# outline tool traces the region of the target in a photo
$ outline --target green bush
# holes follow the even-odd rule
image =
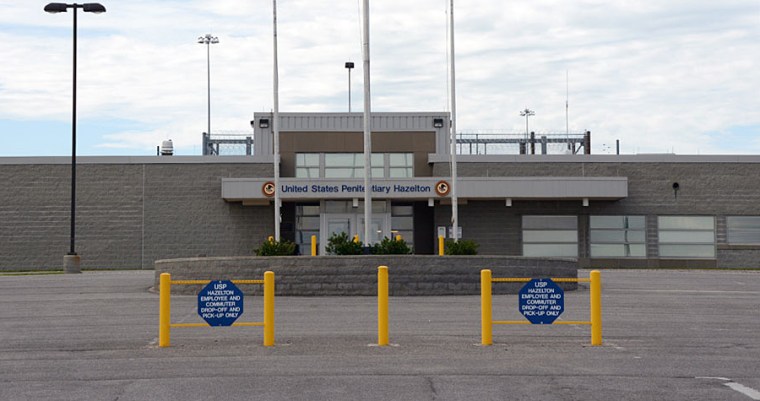
[[[371,253],[379,255],[388,254],[409,254],[413,251],[403,239],[398,240],[386,237],[382,241],[374,246],[372,246]]]
[[[469,240],[460,240],[456,242],[450,240],[445,242],[444,253],[447,255],[477,255],[477,249],[479,245],[473,241]]]
[[[354,242],[351,238],[349,238],[347,233],[343,232],[339,233],[335,233],[329,237],[326,248],[327,254],[342,255],[359,255],[363,254],[363,245],[361,241]]]
[[[290,241],[285,240],[281,241],[276,241],[270,237],[271,238],[264,241],[261,247],[254,250],[257,256],[286,256],[295,255],[296,251],[296,244]]]

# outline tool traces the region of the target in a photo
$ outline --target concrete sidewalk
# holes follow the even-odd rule
[[[158,295],[147,291],[153,281],[153,271],[127,271],[119,272],[88,272],[78,275],[0,277],[0,400],[193,400],[197,399],[328,400],[504,400],[614,400],[745,400],[760,399],[760,271],[603,271],[604,346],[591,348],[589,326],[494,326],[494,347],[480,347],[480,301],[478,296],[425,297],[392,297],[390,303],[390,339],[394,346],[380,347],[369,345],[377,341],[375,297],[276,297],[276,347],[263,348],[261,327],[172,328],[171,348],[157,348]],[[564,320],[588,320],[588,290],[583,284],[581,290],[566,293]],[[198,322],[196,296],[172,297],[172,322]],[[519,319],[516,295],[494,296],[494,319]],[[246,297],[244,321],[261,320],[261,297]]]

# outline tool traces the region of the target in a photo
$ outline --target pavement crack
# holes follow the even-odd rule
[[[434,382],[432,377],[426,376],[424,377],[427,383],[429,388],[432,395],[433,400],[437,399],[438,394],[437,393]]]

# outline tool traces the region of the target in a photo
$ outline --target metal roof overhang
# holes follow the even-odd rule
[[[628,197],[628,177],[460,177],[457,182],[458,199],[467,200],[511,199],[516,200],[618,200]],[[280,196],[282,200],[309,200],[362,198],[364,193],[363,179],[320,179],[280,178]],[[440,195],[435,189],[439,182],[450,184],[450,177],[421,177],[402,179],[372,179],[372,195],[373,199],[399,199],[408,200],[449,199],[451,194]],[[266,194],[263,187],[274,180],[267,178],[222,178],[222,198],[227,201],[259,204],[274,199]]]

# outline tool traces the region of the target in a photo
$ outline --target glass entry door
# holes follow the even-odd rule
[[[361,241],[366,244],[364,222],[364,213],[323,213],[322,218],[321,232],[320,238],[325,238],[320,243],[320,254],[326,254],[325,250],[328,241],[332,234],[345,232],[351,240],[357,233]],[[390,217],[388,213],[373,213],[371,224],[371,235],[370,242],[374,244],[379,242],[385,237],[390,237]]]

